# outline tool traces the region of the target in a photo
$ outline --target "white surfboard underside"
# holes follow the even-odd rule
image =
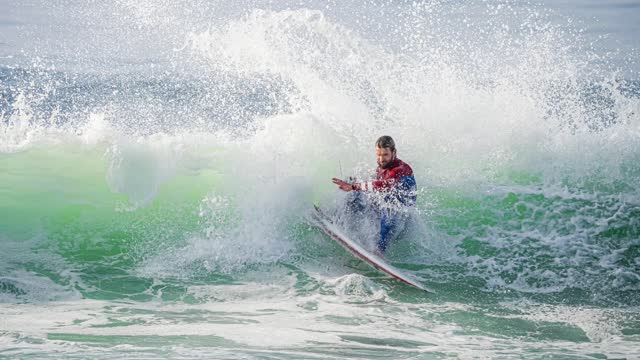
[[[318,222],[317,227],[330,237],[355,256],[359,258],[378,270],[391,276],[402,282],[421,290],[428,292],[434,292],[426,288],[413,279],[396,268],[386,263],[383,259],[368,251],[358,243],[352,240],[339,230],[340,229],[332,223],[328,217],[321,212],[319,208],[316,208],[316,219]]]

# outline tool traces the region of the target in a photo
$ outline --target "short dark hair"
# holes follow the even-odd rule
[[[376,142],[376,147],[381,148],[379,149],[387,148],[392,152],[396,150],[394,140],[389,136],[384,135],[386,136],[381,136]]]

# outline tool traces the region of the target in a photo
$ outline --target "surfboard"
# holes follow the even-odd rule
[[[379,271],[384,273],[408,285],[426,292],[434,292],[423,286],[406,274],[386,262],[380,257],[365,249],[362,245],[346,236],[318,206],[314,205],[315,211],[314,216],[317,221],[314,225],[324,233],[339,244],[349,252],[366,263]]]

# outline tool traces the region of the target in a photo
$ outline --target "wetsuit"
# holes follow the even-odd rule
[[[352,189],[358,192],[378,192],[382,201],[377,202],[376,211],[380,217],[380,236],[377,246],[380,251],[384,252],[391,241],[403,230],[407,215],[406,208],[415,205],[417,194],[417,189],[413,171],[410,166],[401,160],[396,158],[385,168],[378,167],[375,180],[368,182],[352,184]]]

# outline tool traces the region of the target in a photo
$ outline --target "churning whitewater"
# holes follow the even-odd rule
[[[369,1],[359,4],[334,1],[117,1],[102,3],[80,0],[20,3],[0,1],[0,124],[0,358],[266,358],[270,359],[415,358],[635,358],[640,344],[640,91],[637,43],[629,42],[638,26],[623,22],[625,13],[640,15],[638,6],[604,5],[610,13],[620,14],[620,32],[601,37],[587,1],[576,1],[573,14],[549,3],[533,5],[510,1],[424,2]],[[435,292],[427,294],[374,271],[336,244],[309,222],[314,203],[338,212],[346,197],[331,182],[332,177],[368,178],[376,170],[374,141],[385,133],[395,138],[399,157],[411,164],[418,187],[418,199],[409,229],[389,249],[385,259]],[[363,222],[344,230],[367,246],[375,245],[376,223]]]

